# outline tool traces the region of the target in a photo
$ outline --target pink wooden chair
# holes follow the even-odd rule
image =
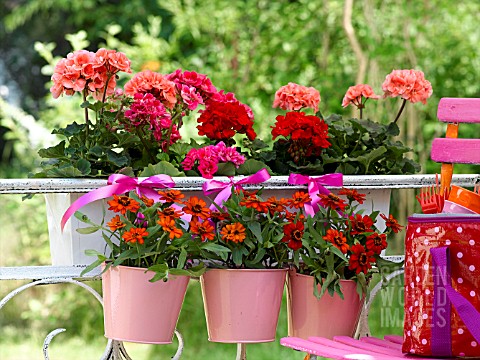
[[[364,307],[357,333],[359,339],[342,336],[334,337],[333,340],[319,337],[311,337],[306,340],[292,337],[281,338],[280,343],[285,346],[307,353],[306,359],[314,360],[318,356],[335,359],[381,360],[408,359],[436,359],[431,357],[427,358],[405,355],[401,351],[403,340],[402,336],[388,335],[381,339],[369,336],[368,323],[367,318],[371,303],[381,284],[377,285],[372,291],[372,295]],[[431,154],[431,159],[442,164],[441,175],[441,190],[443,195],[444,189],[449,188],[452,176],[454,163],[461,163],[480,164],[480,139],[474,139],[458,138],[459,123],[480,123],[480,98],[442,98],[439,103],[437,116],[440,121],[447,123],[446,137],[433,139]],[[392,277],[399,274],[395,273]]]

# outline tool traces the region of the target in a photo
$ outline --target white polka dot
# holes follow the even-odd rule
[[[426,289],[425,292],[426,295],[429,295],[430,294],[430,290],[428,289]]]
[[[473,246],[474,244],[475,246],[475,242],[472,238],[472,240],[469,240],[469,244]]]
[[[472,290],[470,293],[470,296],[473,297],[476,295],[475,291]]]
[[[417,257],[419,256],[419,253],[418,252],[414,252],[414,256]]]
[[[412,327],[413,332],[414,331],[418,330],[417,329],[417,328],[414,324]]]
[[[417,233],[420,233],[421,230],[419,226],[416,230]]]
[[[414,305],[416,306],[420,305],[419,304],[418,300],[414,302]]]
[[[474,265],[470,265],[469,268],[469,270],[473,272],[475,270],[475,266]]]
[[[474,341],[472,341],[471,344],[472,347],[476,347],[477,345],[478,344]]]
[[[416,282],[420,282],[420,278],[418,275],[416,278]]]
[[[410,288],[414,288],[415,285],[414,282],[411,282],[410,286],[412,287]]]
[[[424,240],[424,244],[428,246],[429,245],[429,241],[430,240],[426,239]]]
[[[421,342],[424,346],[425,345],[427,344],[427,340],[426,339],[422,339]]]
[[[413,308],[411,305],[409,308],[409,312],[413,312]]]
[[[451,243],[451,241],[450,240],[446,240],[445,243],[446,245],[450,245]]]
[[[457,281],[460,285],[461,284],[463,283],[463,278],[458,278]]]
[[[413,259],[411,258],[410,258],[407,260],[411,263],[413,263]]]
[[[458,252],[457,254],[457,258],[459,258],[459,259],[463,257],[463,253],[462,252]]]
[[[427,314],[423,314],[422,317],[423,319],[427,319],[428,317],[428,315]]]
[[[437,234],[440,230],[439,227],[435,227],[434,230]]]
[[[461,328],[460,327],[457,331],[459,335],[460,333],[460,335],[464,333],[464,330]]]
[[[415,353],[415,350],[414,349],[410,349],[409,353],[410,352],[411,353]]]
[[[465,355],[465,353],[461,352],[459,354],[460,357],[464,357]]]
[[[409,329],[407,332],[407,336],[411,336],[411,333]]]
[[[424,270],[428,271],[429,270],[429,266],[430,265],[426,264],[423,266]]]
[[[463,230],[462,227],[458,227],[457,230],[458,233],[462,233]]]

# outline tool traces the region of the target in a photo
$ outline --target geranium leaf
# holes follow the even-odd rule
[[[235,166],[233,163],[229,162],[225,163],[218,163],[218,169],[215,174],[217,176],[234,176],[235,174]]]
[[[185,174],[177,169],[177,168],[170,163],[165,161],[160,161],[160,162],[154,165],[150,164],[146,167],[143,170],[140,174],[140,176],[145,177],[153,176],[154,175],[163,174],[168,175],[174,177],[181,177],[185,176]]]
[[[255,173],[263,169],[264,168],[270,173],[268,174],[273,174],[273,173],[269,167],[264,163],[260,161],[253,159],[249,159],[243,163],[237,170],[237,174],[242,175],[250,175]]]
[[[43,158],[64,158],[65,156],[65,141],[61,141],[60,143],[55,146],[44,149],[39,149],[38,154]]]
[[[76,167],[83,175],[87,175],[90,174],[91,170],[91,165],[89,161],[85,159],[79,159],[76,163]]]
[[[117,153],[111,150],[108,150],[107,153],[107,160],[112,163],[119,167],[127,165],[128,161],[128,158],[125,156]]]

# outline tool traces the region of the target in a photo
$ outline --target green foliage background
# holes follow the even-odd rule
[[[94,51],[101,45],[123,51],[131,58],[135,72],[147,68],[167,73],[179,67],[208,74],[216,86],[235,92],[238,98],[252,107],[256,117],[256,131],[266,139],[277,112],[271,106],[276,89],[290,81],[318,88],[322,96],[321,111],[326,116],[334,113],[353,114],[351,109],[341,109],[341,101],[347,88],[357,82],[369,83],[378,93],[385,76],[393,69],[412,68],[424,71],[435,92],[426,106],[409,104],[406,115],[400,120],[401,140],[413,148],[424,173],[437,173],[440,167],[428,160],[431,138],[444,135],[444,126],[436,120],[436,108],[441,97],[480,97],[480,32],[478,21],[480,2],[471,0],[453,2],[449,0],[375,0],[353,1],[352,25],[366,65],[364,73],[343,26],[346,0],[172,0],[166,1],[134,0],[126,1],[104,0],[15,0],[0,2],[0,81],[11,91],[8,97],[2,88],[0,99],[0,178],[23,178],[38,165],[36,150],[53,141],[48,134],[54,126],[81,118],[80,97],[53,100],[48,93],[52,65],[71,50],[85,48]],[[30,339],[40,357],[41,342],[34,343],[55,327],[66,327],[68,331],[64,336],[70,339],[80,336],[88,340],[88,348],[97,346],[101,325],[101,313],[83,291],[69,286],[36,289],[0,311],[0,349],[0,358],[19,359],[18,346],[9,354],[10,345]],[[48,264],[49,260],[43,200],[41,196],[22,202],[19,196],[2,196],[0,247],[0,265],[27,265]],[[201,302],[197,284],[192,284],[178,327],[185,333],[187,341],[186,359],[198,358],[213,359],[235,356],[234,346],[207,343]],[[397,100],[368,102],[365,114],[373,120],[386,123],[393,118],[400,104]],[[280,358],[294,359],[303,357],[276,344],[253,345],[249,356],[254,359]],[[405,215],[414,211],[413,192],[395,192],[392,211],[405,223]],[[381,301],[370,319],[375,334],[399,332],[400,327],[389,327],[381,321],[385,305]],[[147,358],[173,355],[172,347],[155,347],[140,353]],[[460,129],[460,137],[478,137],[478,128],[466,126]],[[80,351],[66,356],[66,345],[56,358],[89,358]],[[1,296],[20,284],[1,282]],[[479,173],[478,167],[458,167],[455,171]],[[284,317],[279,326],[279,337],[287,334]],[[394,311],[401,311],[402,304],[394,300]],[[30,348],[23,359],[33,359]],[[395,250],[402,250],[400,235]],[[193,136],[195,130],[191,126],[186,133]]]

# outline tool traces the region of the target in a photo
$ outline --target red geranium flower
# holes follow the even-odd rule
[[[371,267],[371,263],[375,262],[374,252],[370,250],[367,251],[361,244],[356,244],[351,247],[352,254],[350,257],[350,262],[349,269],[355,271],[358,275],[361,271],[366,275]]]
[[[197,122],[201,124],[197,126],[200,135],[204,135],[213,140],[221,140],[227,142],[237,133],[246,134],[249,139],[253,141],[256,137],[256,133],[253,129],[253,122],[249,117],[245,108],[241,103],[227,102],[209,101],[205,109],[197,120]]]

